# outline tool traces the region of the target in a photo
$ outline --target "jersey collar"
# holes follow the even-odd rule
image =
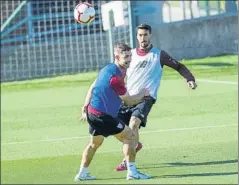
[[[136,48],[136,51],[139,56],[145,56],[153,47],[152,43],[151,46],[145,50],[144,49]]]

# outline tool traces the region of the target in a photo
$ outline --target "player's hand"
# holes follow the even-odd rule
[[[189,87],[189,88],[194,89],[198,88],[197,87],[197,84],[193,81],[188,81],[187,83]]]
[[[86,112],[87,110],[87,106],[83,106],[82,109],[81,116],[79,120],[80,121],[82,122],[87,120],[87,116]]]
[[[150,96],[150,93],[148,89],[143,88],[141,92],[145,98],[145,96]]]

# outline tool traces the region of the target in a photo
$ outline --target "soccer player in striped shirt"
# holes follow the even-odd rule
[[[163,50],[158,49],[153,47],[150,41],[151,35],[151,27],[146,24],[140,24],[137,29],[137,37],[139,48],[132,49],[132,60],[129,67],[127,71],[127,81],[126,86],[128,91],[131,96],[137,93],[143,88],[147,88],[150,92],[150,96],[146,97],[140,102],[136,105],[130,106],[126,105],[122,105],[118,116],[123,122],[128,123],[130,128],[134,130],[137,138],[136,147],[136,153],[142,148],[142,143],[139,142],[139,131],[140,127],[146,127],[147,117],[154,103],[156,102],[158,90],[160,86],[160,82],[162,77],[163,69],[166,66],[170,67],[175,70],[181,75],[185,78],[188,85],[191,89],[196,89],[197,86],[195,82],[195,78],[186,66],[179,62],[174,59]],[[127,166],[124,159],[116,168],[117,171],[122,171],[127,169]]]

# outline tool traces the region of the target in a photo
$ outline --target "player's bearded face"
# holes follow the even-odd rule
[[[141,49],[145,49],[149,47],[150,43],[150,41],[151,35],[148,30],[140,29],[139,28],[137,35],[137,40],[138,38],[139,45]]]
[[[125,69],[127,69],[129,67],[131,60],[131,51],[125,51],[121,53],[120,52],[118,56],[119,58],[118,63],[119,61],[119,65]]]

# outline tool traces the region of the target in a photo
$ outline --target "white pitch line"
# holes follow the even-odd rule
[[[217,125],[213,126],[215,125],[207,126],[198,127],[184,128],[175,128],[171,129],[159,130],[148,131],[142,132],[140,133],[148,134],[148,133],[163,132],[178,131],[194,130],[204,129],[211,128],[219,128],[224,127],[235,126],[238,124],[233,124],[229,125]]]
[[[141,134],[155,133],[162,132],[181,131],[192,130],[206,129],[211,128],[219,128],[224,127],[237,126],[237,124],[233,124],[229,125],[215,125],[199,127],[180,128],[176,128],[168,129],[159,130],[145,131],[139,133]],[[48,139],[38,140],[29,141],[15,142],[2,143],[2,145],[9,145],[22,144],[26,144],[40,142],[49,142],[62,141],[76,139],[81,139],[88,138],[91,136],[87,135],[89,136],[82,136],[59,138]]]
[[[237,85],[238,85],[238,82],[226,81],[218,80],[214,80],[200,79],[196,79],[196,81],[210,83],[226,84]]]
[[[2,143],[2,145],[8,145],[21,144],[25,144],[39,142],[47,142],[62,141],[67,140],[78,139],[89,138],[89,134],[88,136],[80,136],[72,137],[58,138],[46,139],[38,140],[28,141],[12,142],[6,143]]]

